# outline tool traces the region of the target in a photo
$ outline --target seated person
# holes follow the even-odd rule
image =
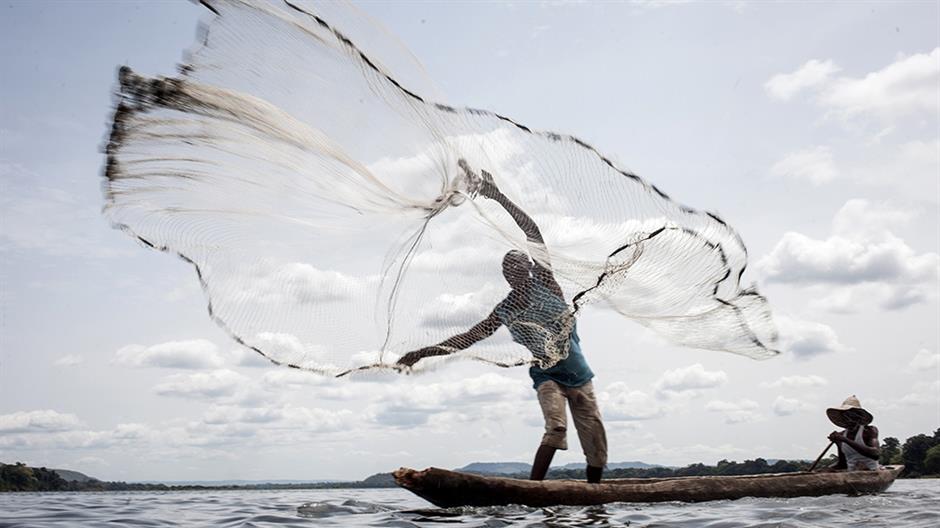
[[[862,408],[858,399],[853,395],[846,399],[841,406],[827,409],[826,414],[835,425],[845,428],[842,432],[834,431],[827,437],[838,447],[838,462],[829,470],[879,470],[878,462],[880,454],[879,439],[879,431],[875,426],[869,425],[873,420],[873,416],[869,412]]]

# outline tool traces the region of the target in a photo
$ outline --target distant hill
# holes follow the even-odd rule
[[[531,465],[527,463],[513,462],[474,462],[455,470],[458,471],[487,475],[512,475],[525,474],[531,472]],[[607,470],[622,469],[639,469],[662,468],[667,466],[651,464],[639,461],[629,461],[625,462],[612,462],[607,464]],[[585,463],[571,463],[561,466],[552,466],[551,470],[583,470],[585,467]]]
[[[361,483],[364,487],[397,487],[392,473],[378,473],[365,478]]]
[[[526,473],[531,471],[531,465],[527,463],[511,462],[474,462],[460,468],[457,468],[456,471],[486,475],[500,475],[509,474]]]
[[[67,481],[81,482],[85,482],[98,481],[98,479],[88,476],[80,472],[71,470],[59,469],[51,469],[56,473],[63,479]]]
[[[606,469],[610,470],[617,469],[644,469],[668,467],[655,464],[650,464],[639,461],[627,461],[625,462],[611,462],[607,464]],[[570,463],[559,467],[562,469],[584,469],[586,465],[585,463]]]

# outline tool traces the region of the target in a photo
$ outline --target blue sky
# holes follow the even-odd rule
[[[563,2],[487,4],[363,3],[361,7],[392,32],[422,63],[445,99],[455,104],[493,109],[531,126],[576,134],[684,202],[718,211],[743,235],[751,254],[750,280],[758,282],[775,309],[785,346],[784,356],[767,362],[670,346],[638,326],[606,313],[587,314],[578,325],[610,428],[611,459],[676,464],[758,456],[811,458],[823,448],[830,427],[822,411],[854,392],[873,413],[884,436],[905,437],[940,425],[940,354],[938,350],[938,202],[940,63],[937,3],[695,3],[650,1],[618,4]],[[529,460],[540,435],[540,415],[524,371],[463,365],[389,383],[337,383],[265,366],[244,353],[209,321],[192,269],[177,260],[141,248],[101,218],[100,172],[117,66],[126,64],[145,74],[172,74],[205,9],[185,2],[120,3],[13,2],[2,5],[3,67],[0,150],[0,460],[73,468],[111,479],[255,478],[348,478],[404,466],[456,466],[474,460]],[[574,445],[558,462],[581,460]]]

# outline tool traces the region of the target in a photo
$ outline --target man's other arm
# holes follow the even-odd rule
[[[448,355],[456,351],[465,349],[495,333],[501,324],[500,320],[494,309],[489,316],[472,327],[467,331],[453,336],[435,345],[407,353],[398,360],[397,364],[410,367],[420,360],[428,357]]]

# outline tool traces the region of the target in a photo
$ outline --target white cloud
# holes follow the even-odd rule
[[[936,406],[938,401],[940,401],[940,380],[936,380],[931,382],[916,382],[913,386],[911,392],[907,394],[899,399],[899,404],[908,406],[931,405]]]
[[[904,388],[909,392],[899,397],[894,396],[886,398],[871,398],[865,399],[869,406],[865,406],[874,413],[893,410],[903,410],[903,408],[924,406],[928,405],[936,408],[937,402],[940,402],[940,379],[932,381],[918,381],[908,385]]]
[[[321,385],[332,379],[306,372],[293,369],[278,368],[267,371],[261,379],[261,383],[266,386],[272,388],[279,388],[304,389]]]
[[[240,388],[250,383],[250,379],[231,370],[221,369],[206,373],[184,374],[177,374],[167,377],[165,381],[157,385],[154,389],[157,394],[167,396],[207,398],[217,398],[235,395]]]
[[[708,371],[699,363],[685,367],[667,371],[653,384],[656,391],[662,395],[669,395],[702,389],[718,387],[727,381],[727,374],[723,371]]]
[[[379,425],[397,427],[407,428],[419,426],[426,424],[431,416],[437,413],[444,413],[446,409],[439,407],[430,407],[425,405],[421,408],[416,408],[406,404],[395,403],[391,403],[382,406],[371,414],[372,420]]]
[[[268,294],[280,301],[285,297],[292,298],[294,302],[301,304],[329,302],[349,299],[361,294],[363,280],[335,271],[318,269],[306,263],[295,262],[285,264],[269,276],[266,284],[273,287]]]
[[[915,212],[909,209],[899,209],[883,203],[875,203],[862,199],[851,199],[846,202],[833,218],[832,227],[834,234],[848,238],[862,240],[867,240],[881,238],[892,235],[892,230],[907,227],[916,217]]]
[[[936,254],[931,253],[918,255],[900,239],[894,237],[878,242],[869,243],[836,236],[823,240],[816,240],[799,233],[787,232],[768,256],[760,261],[767,280],[784,283],[857,283],[909,277],[914,280],[922,280],[931,276],[935,268]]]
[[[940,352],[932,352],[926,349],[920,349],[908,365],[915,370],[936,370],[940,365]]]
[[[831,149],[826,146],[819,146],[799,151],[790,154],[771,168],[771,173],[777,176],[807,181],[816,186],[830,182],[839,176],[839,172],[833,160]]]
[[[463,421],[471,421],[494,417],[496,406],[508,401],[516,402],[527,399],[534,399],[534,394],[527,381],[514,379],[496,374],[485,374],[476,377],[445,383],[422,385],[415,384],[407,390],[387,397],[370,411],[373,420],[379,424],[400,427],[407,427],[425,424],[434,415],[450,412],[458,415]]]
[[[824,377],[816,375],[807,375],[805,376],[795,375],[781,377],[773,382],[760,384],[762,387],[771,388],[798,388],[824,386],[829,383]]]
[[[469,327],[486,318],[489,314],[508,292],[508,286],[500,290],[491,283],[487,283],[477,291],[461,294],[444,293],[429,301],[421,310],[421,320],[423,325],[435,328]]]
[[[60,357],[54,361],[53,365],[59,367],[67,367],[76,366],[83,363],[84,359],[82,356],[74,354],[71,354]]]
[[[260,368],[274,366],[271,362],[256,352],[250,349],[241,347],[231,349],[229,354],[231,362],[237,366],[243,367]]]
[[[705,410],[716,412],[731,412],[743,410],[755,410],[759,408],[759,404],[753,400],[743,399],[737,402],[731,402],[720,400],[710,400],[705,406]]]
[[[471,276],[488,274],[493,275],[501,271],[501,262],[506,250],[492,247],[486,244],[474,247],[463,247],[446,250],[426,250],[417,254],[412,261],[410,271],[438,272],[445,269],[452,273]]]
[[[297,303],[317,303],[350,298],[359,288],[359,282],[354,278],[336,271],[323,271],[304,263],[290,263],[281,270],[282,276],[277,276],[272,279],[284,285],[286,289],[292,292]]]
[[[772,98],[785,101],[790,99],[799,92],[822,85],[828,82],[834,74],[841,70],[831,60],[821,61],[814,59],[807,62],[794,72],[787,74],[777,74],[765,83],[764,88]]]
[[[341,302],[357,298],[364,294],[368,285],[378,281],[379,276],[358,277],[331,270],[323,270],[303,262],[290,262],[282,263],[262,262],[247,270],[243,282],[249,286],[244,290],[244,296],[257,303],[282,303],[302,305]]]
[[[222,405],[216,405],[211,407],[203,414],[203,423],[214,425],[237,423],[264,424],[278,421],[284,419],[284,413],[281,409],[260,407],[252,408],[245,408],[236,406]]]
[[[122,365],[134,367],[157,367],[191,369],[214,368],[222,366],[225,362],[214,343],[204,339],[193,339],[195,340],[172,341],[147,347],[140,345],[128,345],[118,350],[116,354],[115,362]]]
[[[731,402],[720,400],[711,400],[704,407],[706,411],[722,413],[724,415],[725,423],[733,424],[753,422],[763,418],[757,411],[759,404],[753,400],[743,399],[736,402]]]
[[[784,316],[777,316],[776,320],[780,334],[780,343],[783,350],[792,354],[799,359],[807,359],[821,354],[850,351],[850,348],[841,343],[835,331],[829,326],[819,322],[802,320]]]
[[[354,413],[346,409],[336,411],[318,408],[312,408],[296,406],[286,406],[281,411],[283,418],[283,426],[308,433],[312,432],[319,433],[330,431],[342,431],[354,428],[351,423]]]
[[[631,390],[624,382],[616,382],[607,386],[605,390],[598,394],[601,410],[605,421],[630,421],[654,419],[663,416],[665,411],[663,407],[650,395],[638,390]]]
[[[782,397],[784,396],[778,396],[773,403],[772,408],[775,415],[782,416],[787,416],[811,409],[811,406],[797,399]]]
[[[46,433],[40,435],[20,434],[13,434],[0,436],[0,447],[4,447],[16,449],[65,449],[69,450],[80,449],[97,449],[106,448],[114,445],[118,442],[109,431],[72,430]]]
[[[900,146],[901,150],[901,158],[907,161],[910,166],[920,168],[920,170],[912,170],[909,172],[923,172],[935,176],[938,172],[932,169],[936,168],[940,159],[940,139],[935,138],[930,140],[916,140],[905,143]]]
[[[114,438],[122,440],[136,440],[144,438],[151,434],[152,430],[150,427],[144,424],[134,423],[124,423],[116,426],[112,433],[111,433]]]
[[[10,414],[0,415],[0,432],[7,433],[37,432],[44,433],[73,430],[80,425],[79,419],[74,414],[62,413],[52,410],[37,410],[35,411],[21,411]]]
[[[841,69],[830,60],[825,61],[811,60],[793,73],[776,75],[765,83],[765,89],[772,98],[786,101],[801,91],[812,90],[816,93],[815,102],[831,116],[843,119],[862,118],[874,118],[890,122],[909,116],[936,115],[940,110],[940,100],[937,96],[937,87],[940,82],[940,47],[930,52],[898,57],[896,61],[879,70],[867,74],[863,77],[833,76]]]
[[[301,391],[321,399],[340,400],[352,400],[357,398],[378,397],[386,393],[386,388],[384,384],[368,383],[360,383],[347,380],[340,380],[299,370],[278,368],[267,371],[261,379],[261,384],[265,389],[282,392],[287,391]]]
[[[448,383],[433,384],[428,386],[415,385],[410,394],[416,394],[419,399],[436,400],[443,404],[474,405],[486,402],[530,396],[534,397],[534,393],[529,386],[529,380],[511,378],[497,374],[489,373],[475,377]]]
[[[940,109],[940,100],[937,87],[940,86],[940,48],[935,48],[932,52],[916,54],[904,57],[878,71],[872,72],[861,78],[842,77],[835,80],[820,94],[819,103],[839,117],[849,118],[862,115],[869,115],[888,120],[910,115],[937,114]]]
[[[203,459],[224,454],[234,447],[248,448],[267,447],[274,445],[296,445],[307,446],[323,433],[355,429],[352,411],[311,408],[290,404],[266,404],[244,407],[228,405],[214,405],[203,413],[202,419],[191,421],[173,420],[154,426],[136,423],[123,423],[110,430],[94,430],[78,429],[78,421],[62,414],[51,425],[49,417],[42,414],[51,411],[35,411],[31,427],[23,429],[23,424],[30,421],[12,414],[12,428],[3,428],[8,417],[0,416],[0,430],[7,434],[0,434],[0,447],[21,450],[49,449],[60,450],[91,449],[112,449],[117,445],[140,451],[137,455],[145,458],[154,455],[176,459],[183,455]],[[29,434],[35,430],[44,434]]]
[[[276,358],[283,363],[301,365],[309,364],[313,360],[319,360],[324,358],[325,351],[323,347],[315,344],[303,343],[296,335],[280,332],[260,332],[252,339],[252,344],[263,350],[272,357]]]
[[[787,232],[769,254],[759,260],[758,266],[767,281],[815,287],[829,286],[818,296],[817,305],[832,311],[852,311],[858,306],[877,305],[884,309],[898,309],[924,301],[935,287],[940,267],[940,257],[935,253],[918,253],[890,230],[905,225],[915,216],[910,212],[855,199],[848,201],[834,217],[831,236],[820,241],[796,232]]]
[[[940,198],[937,175],[940,171],[940,140],[935,138],[913,140],[895,144],[881,144],[883,138],[896,127],[890,126],[881,131],[863,148],[842,147],[843,157],[837,165],[832,149],[827,146],[819,146],[798,151],[790,154],[771,168],[771,174],[779,178],[789,178],[817,186],[834,181],[856,183],[870,187],[872,195],[879,196],[885,195],[916,202],[927,202],[936,203]],[[907,217],[914,217],[915,211],[907,209],[903,211]],[[877,222],[874,218],[865,223],[872,225]]]
[[[725,443],[718,445],[692,444],[685,442],[677,446],[666,446],[657,442],[646,442],[633,447],[630,452],[643,459],[660,461],[664,458],[673,460],[676,465],[699,461],[726,459],[736,454],[745,454],[750,451],[729,443]]]
[[[863,283],[858,285],[843,287],[813,300],[810,304],[816,308],[835,313],[848,314],[859,312],[860,308],[870,306],[876,306],[884,310],[898,310],[927,301],[931,295],[935,295],[935,289],[913,285],[895,285],[880,283]]]

